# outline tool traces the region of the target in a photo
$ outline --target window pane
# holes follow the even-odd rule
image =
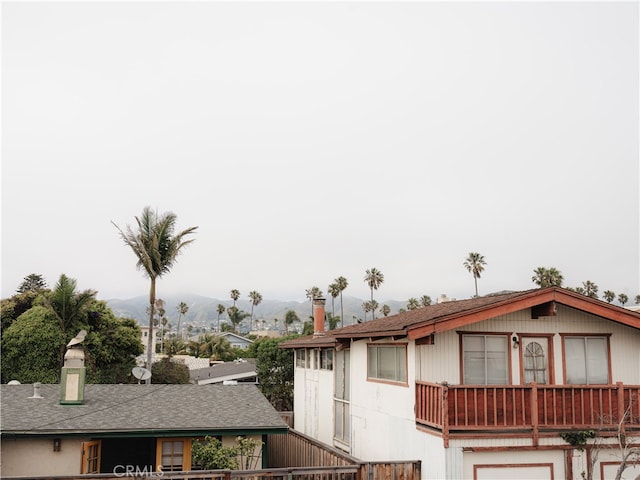
[[[350,350],[345,350],[344,353],[344,393],[343,398],[346,400],[350,400]]]
[[[395,370],[396,372],[396,349],[393,347],[382,347],[373,349],[378,351],[378,373],[377,378],[393,380],[396,380]]]
[[[507,338],[503,336],[499,337],[491,336],[486,337],[487,379],[487,384],[507,384]]]
[[[587,337],[586,341],[587,359],[586,357],[587,380],[588,384],[608,384],[608,366],[607,343],[606,338],[600,337]]]
[[[343,404],[338,401],[334,401],[335,408],[334,431],[335,438],[342,439],[343,435],[343,407],[342,409]]]
[[[506,384],[508,381],[508,367],[507,363],[508,355],[508,338],[504,336],[472,335],[464,335],[462,340],[463,348],[463,381],[467,384]]]
[[[463,338],[463,359],[464,381],[465,384],[485,384],[485,370],[484,347],[484,336],[477,335],[469,336],[465,335]]]
[[[586,356],[584,337],[567,337],[565,340],[565,352],[566,374],[566,382],[569,384],[586,384],[587,382],[585,358]]]
[[[374,347],[368,347],[368,371],[369,369],[368,376],[374,378],[378,378],[379,374],[378,369],[379,362],[378,359],[378,349]]]

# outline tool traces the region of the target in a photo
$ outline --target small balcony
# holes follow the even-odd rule
[[[526,434],[532,437],[533,445],[537,445],[541,432],[557,434],[562,431],[591,429],[610,433],[617,432],[618,428],[628,431],[640,431],[640,386],[618,383],[614,385],[542,385],[533,383],[525,385],[455,385],[439,384],[417,381],[416,386],[416,423],[441,433],[446,447],[448,447],[450,437],[487,434],[493,435],[497,432]]]

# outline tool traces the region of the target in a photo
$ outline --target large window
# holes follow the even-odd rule
[[[565,369],[565,383],[570,384],[609,384],[609,364],[608,337],[604,336],[564,336]]]
[[[191,440],[187,438],[157,439],[157,464],[162,466],[162,471],[166,472],[171,471],[186,471],[191,470]]]
[[[335,381],[334,390],[334,439],[337,446],[347,450],[350,443],[350,433],[351,429],[350,422],[350,350],[337,351],[335,357],[335,362],[334,377]]]
[[[463,334],[462,339],[463,361],[463,384],[508,384],[508,335]]]
[[[296,354],[296,367],[306,368],[307,366],[307,350],[305,349],[297,349],[295,350]]]
[[[374,379],[383,380],[403,383],[407,383],[407,351],[406,344],[368,344],[368,379]]]

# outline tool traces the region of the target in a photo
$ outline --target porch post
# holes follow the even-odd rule
[[[533,432],[533,445],[538,447],[539,439],[539,424],[538,409],[537,388],[537,384],[535,381],[531,383],[531,400],[530,404],[531,412],[531,417]]]
[[[445,449],[449,447],[449,419],[448,412],[449,414],[448,401],[448,390],[449,392],[448,384],[442,384],[442,406],[441,404],[442,411],[442,430],[444,445]]]

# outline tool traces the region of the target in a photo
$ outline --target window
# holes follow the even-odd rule
[[[161,465],[164,472],[171,471],[186,471],[191,470],[191,443],[189,438],[169,438],[167,439],[158,439],[156,451],[156,461],[157,465]]]
[[[523,338],[524,347],[523,358],[524,382],[526,384],[533,382],[541,384],[545,384],[549,383],[548,372],[548,359],[547,348],[548,339],[542,338],[529,339]]]
[[[333,370],[333,353],[334,353],[332,349],[324,349],[322,350],[321,351],[321,361],[320,368],[326,370]]]
[[[307,353],[306,349],[297,349],[296,352],[296,367],[306,368],[307,366]]]
[[[609,384],[609,360],[608,337],[604,336],[564,336],[564,342],[565,364],[565,379],[567,384]]]
[[[82,461],[81,474],[100,473],[100,452],[101,442],[99,441],[82,442]]]
[[[311,350],[313,361],[309,363],[313,364],[308,366],[311,368],[316,369],[316,370],[320,368],[320,350],[317,349]]]
[[[339,447],[343,448],[350,445],[350,433],[351,429],[350,424],[350,350],[336,351],[335,362],[335,372],[334,377],[335,381],[334,390],[334,439]]]
[[[463,384],[508,384],[508,335],[490,335],[475,334],[471,335],[462,335],[463,365]]]
[[[373,379],[386,380],[396,382],[407,383],[407,357],[406,344],[399,345],[370,344],[368,347],[368,378]]]

